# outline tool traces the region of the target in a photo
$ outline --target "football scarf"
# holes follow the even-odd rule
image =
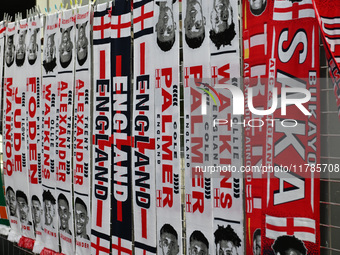
[[[212,153],[212,140],[209,134],[212,130],[212,115],[205,110],[210,106],[210,99],[208,93],[204,93],[206,84],[203,78],[210,78],[210,53],[208,25],[203,21],[209,20],[208,1],[183,1],[183,8],[183,54],[184,82],[184,119],[185,125],[184,129],[185,157],[185,193],[187,254],[201,251],[212,254],[214,253],[213,236],[212,200],[211,187],[211,176],[205,176],[205,167],[211,166],[212,162],[211,151]],[[201,18],[195,22],[195,17]]]
[[[336,101],[338,109],[338,114],[340,119],[340,54],[340,45],[339,41],[340,31],[340,1],[324,1],[314,0],[313,2],[319,25],[321,32],[321,36],[323,43],[329,68],[330,78],[331,76],[334,86],[334,92],[336,97]]]
[[[133,3],[133,21],[134,43],[134,74],[133,107],[133,125],[132,129],[133,141],[133,155],[132,159],[133,175],[133,189],[134,225],[135,254],[139,255],[144,254],[156,254],[156,217],[155,164],[155,150],[154,93],[155,89],[154,76],[154,65],[153,50],[155,46],[153,40],[154,24],[153,19],[154,15],[153,8],[153,0],[135,0]]]
[[[6,209],[6,202],[4,194],[3,189],[0,189],[0,234],[5,235],[7,236],[9,231],[9,224],[8,215]],[[4,84],[3,81],[3,77],[4,59],[5,59],[4,55],[5,51],[4,52],[5,40],[5,35],[6,29],[5,24],[4,22],[0,22],[0,77],[1,85],[0,94],[0,98],[2,98],[2,92]],[[2,178],[0,178],[0,187],[3,187],[2,180]],[[0,112],[1,116],[5,116],[2,111],[0,108]],[[3,107],[5,107],[6,98],[5,97],[3,103],[4,101]]]
[[[91,254],[108,254],[111,250],[110,243],[111,237],[110,232],[111,228],[107,221],[110,217],[111,205],[111,182],[111,127],[112,106],[111,97],[112,90],[111,81],[111,51],[110,47],[111,25],[111,2],[108,3],[98,4],[95,8],[93,22],[93,108],[93,128],[92,167],[93,171],[92,176],[92,217],[91,222],[92,226],[91,233]]]
[[[43,129],[43,135],[42,182],[42,202],[44,214],[43,233],[43,238],[45,247],[41,254],[48,254],[49,250],[59,251],[58,218],[56,184],[57,177],[56,172],[56,166],[57,158],[56,154],[57,110],[57,106],[59,99],[57,101],[58,92],[57,69],[59,62],[57,59],[58,49],[59,24],[58,13],[56,13],[47,15],[44,30],[44,41],[42,69],[42,107]]]
[[[245,0],[242,1],[243,11],[243,57],[244,65],[243,69],[244,85],[244,95],[248,95],[250,87],[253,91],[252,104],[256,109],[267,109],[267,99],[266,90],[268,74],[268,56],[269,52],[268,37],[269,29],[268,20],[272,15],[272,1],[264,1],[259,5],[253,5],[251,1]],[[260,244],[261,228],[262,198],[262,178],[261,171],[245,171],[245,182],[246,228],[246,254],[261,254],[261,242]],[[244,128],[244,166],[250,168],[253,166],[258,167],[266,164],[264,155],[266,147],[266,125],[259,127],[253,127],[254,120],[258,119],[262,121],[266,118],[250,113],[248,102],[246,100],[245,108],[244,121],[246,125]]]
[[[112,103],[112,162],[113,168],[112,175],[112,213],[111,218],[112,250],[112,254],[132,254],[132,191],[132,169],[131,161],[132,157],[131,142],[131,77],[130,69],[131,59],[131,5],[130,1],[122,0],[117,0],[112,12],[111,23],[111,51]]]
[[[4,61],[5,57],[4,53],[5,53],[4,49],[5,45],[5,39],[6,27],[6,23],[3,21],[1,21],[0,24],[0,61],[0,77],[1,83],[0,98],[2,98],[3,88],[3,77]],[[0,108],[0,112],[2,113],[3,108]],[[3,215],[4,217],[6,216],[4,215]],[[1,115],[2,117],[2,114]]]
[[[270,53],[268,94],[272,93],[273,100],[268,99],[268,103],[274,102],[276,95],[275,89],[277,89],[277,95],[281,104],[276,111],[272,114],[274,122],[270,133],[267,126],[267,136],[272,138],[267,141],[268,146],[265,153],[267,166],[281,167],[281,171],[265,172],[263,189],[262,214],[262,254],[282,253],[289,249],[299,251],[303,254],[319,254],[320,242],[319,219],[319,177],[315,168],[320,161],[320,132],[319,117],[320,105],[318,96],[320,92],[319,83],[319,47],[317,43],[319,37],[318,26],[311,0],[305,0],[293,3],[288,1],[276,0],[273,7],[273,21],[270,32],[269,43]],[[311,95],[310,99],[303,90],[308,90]],[[302,103],[299,109],[294,105],[298,102]]]
[[[91,254],[90,230],[91,228],[90,198],[91,176],[91,147],[91,97],[92,89],[91,72],[92,62],[91,31],[92,25],[90,20],[92,12],[92,5],[79,7],[76,17],[76,29],[75,33],[76,37],[75,46],[75,76],[74,119],[74,135],[73,172],[74,194],[74,214],[76,242],[76,254],[83,255],[87,255]]]
[[[32,251],[34,242],[32,239],[34,238],[34,231],[32,221],[32,214],[30,213],[31,205],[30,196],[28,190],[28,182],[27,151],[27,147],[26,143],[27,139],[26,132],[26,95],[27,87],[29,84],[29,77],[27,77],[28,73],[24,71],[27,67],[28,63],[27,58],[27,40],[28,24],[26,19],[24,20],[20,20],[17,24],[17,31],[14,37],[15,52],[14,65],[18,74],[14,76],[13,83],[12,100],[13,98],[13,125],[12,129],[13,133],[13,143],[12,147],[14,159],[14,170],[17,174],[15,183],[17,187],[16,193],[17,205],[21,227],[21,231],[22,237],[18,244],[19,246],[31,249]]]
[[[157,43],[153,51],[157,56],[155,63],[155,90],[156,152],[156,187],[157,225],[157,253],[161,254],[182,252],[181,198],[180,189],[181,172],[180,165],[180,132],[179,71],[179,45],[180,41],[179,32],[179,1],[162,1],[154,3],[154,24],[155,32],[152,40]],[[172,23],[168,24],[165,22],[168,18]]]
[[[42,148],[43,143],[42,140],[42,117],[41,113],[42,109],[41,86],[41,56],[40,52],[41,46],[41,30],[42,26],[40,16],[35,16],[29,19],[27,38],[28,36],[27,58],[28,62],[27,67],[27,72],[30,76],[27,78],[26,93],[26,105],[27,119],[26,126],[27,148],[27,163],[29,171],[29,181],[30,201],[32,205],[32,213],[33,225],[36,239],[33,250],[35,253],[39,253],[43,247],[42,233],[43,229],[42,188],[42,157],[43,159]]]
[[[73,9],[63,11],[61,16],[59,33],[57,43],[57,78],[58,90],[56,95],[56,137],[55,141],[56,146],[55,150],[56,188],[58,215],[60,241],[62,253],[66,255],[74,254],[74,242],[73,209],[72,203],[73,199],[72,186],[72,142],[73,120],[73,93],[74,81],[75,29],[75,17],[73,13]]]
[[[16,165],[14,163],[14,146],[13,142],[14,136],[13,126],[14,104],[14,99],[13,97],[15,89],[14,87],[16,67],[15,60],[15,41],[14,39],[17,33],[16,27],[14,22],[8,24],[6,32],[5,60],[4,79],[4,97],[5,101],[4,110],[3,132],[4,146],[3,151],[5,152],[3,156],[4,168],[4,174],[6,193],[6,200],[11,229],[7,240],[14,242],[19,242],[21,235],[21,225],[19,216],[19,212],[16,195],[16,192],[19,187],[16,183],[17,179],[21,175],[19,171],[15,171],[15,166],[22,167],[21,162]],[[21,119],[17,120],[21,122]]]
[[[242,198],[243,182],[243,178],[239,170],[242,164],[242,132],[241,115],[232,115],[232,98],[230,93],[224,86],[229,85],[240,87],[240,60],[239,43],[238,6],[237,1],[232,1],[221,9],[216,3],[216,1],[209,1],[209,11],[211,18],[209,22],[210,55],[211,67],[211,85],[218,94],[214,95],[212,90],[210,91],[216,99],[216,103],[210,98],[211,103],[210,108],[213,117],[212,140],[212,165],[216,167],[216,170],[225,170],[214,173],[216,176],[212,177],[213,197],[213,217],[214,249],[217,251],[224,248],[223,240],[227,240],[232,242],[232,250],[236,251],[240,254],[244,254],[243,221],[243,215],[239,213],[243,210],[243,202]],[[226,171],[230,166],[237,171]],[[228,21],[224,21],[226,16]]]
[[[9,226],[8,215],[6,209],[6,202],[4,194],[3,189],[0,189],[0,212],[1,210],[0,219],[0,234],[3,235],[7,236],[9,232],[10,228]],[[2,188],[3,186],[2,177],[1,179],[0,177],[0,184]]]

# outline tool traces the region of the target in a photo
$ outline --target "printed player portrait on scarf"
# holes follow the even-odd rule
[[[27,30],[25,30],[19,33],[19,29],[18,32],[19,34],[18,43],[16,47],[16,64],[17,66],[21,66],[24,64],[26,53],[26,45],[25,40],[27,32]]]
[[[159,14],[158,19],[156,25],[157,39],[157,43],[159,47],[162,51],[168,51],[173,47],[175,40],[175,30],[177,29],[176,24],[174,20],[173,13],[173,3],[177,2],[176,1],[168,0],[166,1],[157,1],[156,3],[159,7]]]
[[[55,38],[54,40],[55,34],[52,34],[48,36],[47,41],[47,46],[46,44],[45,49],[44,56],[43,65],[45,69],[46,73],[51,72],[53,72],[53,70],[56,66],[56,53]]]
[[[63,68],[67,68],[70,63],[72,59],[72,54],[73,44],[70,37],[70,32],[72,28],[73,27],[70,27],[66,29],[61,28],[60,30],[62,34],[61,39],[61,43],[59,47],[60,59],[60,63]]]
[[[229,0],[214,0],[214,4],[210,14],[211,29],[209,33],[211,41],[213,42],[218,50],[222,46],[231,45],[231,42],[234,38],[236,34],[235,29],[235,25],[233,21],[234,16],[233,15],[233,10]]]

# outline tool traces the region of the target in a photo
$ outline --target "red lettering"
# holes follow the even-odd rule
[[[11,176],[13,173],[13,168],[12,161],[9,159],[7,159],[6,164],[6,171],[8,176]]]
[[[218,75],[223,76],[221,77],[225,77],[221,79],[219,81],[220,84],[223,84],[230,80],[230,73],[225,71],[228,71],[230,69],[230,65],[229,63],[223,66],[218,69]]]
[[[204,209],[204,193],[196,191],[194,191],[193,190],[192,195],[193,200],[196,200],[193,205],[193,212],[197,211],[197,210],[201,213],[203,213]]]
[[[29,116],[32,118],[34,118],[36,113],[36,101],[34,97],[31,97],[29,100],[29,106],[28,108],[29,112]]]
[[[82,162],[83,158],[83,153],[81,152],[76,152],[76,159],[78,162]]]
[[[164,208],[167,204],[170,208],[173,206],[173,189],[170,187],[163,187],[162,190],[163,191],[163,195],[165,195],[165,198],[163,200],[163,206]]]
[[[221,196],[221,207],[224,208],[228,207],[229,209],[232,205],[232,198],[230,194],[226,194],[222,193]]]
[[[162,151],[163,149],[162,158],[164,160],[172,160],[172,152],[169,148],[172,144],[172,137],[170,136],[163,136],[162,139]]]
[[[30,143],[29,146],[29,160],[34,161],[32,160],[37,160],[37,144]]]
[[[231,172],[220,172],[220,175],[224,177],[220,182],[220,187],[223,188],[231,189],[232,188],[232,184],[230,182],[226,182],[231,178]]]
[[[201,93],[195,89],[191,87],[191,94],[193,102],[192,101],[191,108],[191,112],[193,112],[198,108],[202,106],[202,93]]]
[[[222,145],[220,147],[220,153],[227,149],[229,153],[230,151],[231,153],[231,145],[227,142],[230,142],[231,138],[231,136],[229,135],[221,135],[219,138],[219,139],[222,143]],[[220,163],[223,164],[231,164],[231,158],[220,158]]]
[[[203,137],[193,137],[191,138],[192,150],[192,162],[195,163],[202,163],[203,161],[203,153],[199,151],[203,146]]]
[[[62,161],[63,160],[66,158],[66,151],[60,150],[59,151],[59,157]]]
[[[14,127],[18,129],[22,128],[21,127],[21,109],[16,109],[14,112]]]
[[[163,75],[165,79],[165,83],[166,87],[170,88],[172,84],[172,68],[166,68],[162,69],[162,77]]]
[[[170,115],[165,115],[163,116],[162,117],[162,132],[165,132],[165,124],[168,123],[172,123],[172,116]]]
[[[162,112],[163,112],[167,109],[172,105],[172,95],[162,88],[162,95],[163,99],[162,108]]]
[[[74,176],[75,178],[75,184],[82,185],[83,185],[83,176],[76,175]]]
[[[202,65],[200,66],[194,66],[190,67],[190,75],[194,75],[194,78],[197,79],[202,79],[203,71],[203,67]]]
[[[29,121],[28,125],[29,125],[28,129],[29,133],[29,136],[30,140],[34,140],[36,138],[37,132],[37,128],[36,121]]]
[[[36,77],[32,77],[28,78],[28,85],[27,83],[28,90],[31,84],[31,91],[35,93],[36,93]]]
[[[22,101],[21,97],[18,96],[18,88],[16,88],[14,89],[14,93],[15,97],[14,95],[15,102],[16,104],[21,105]]]
[[[22,172],[22,156],[20,155],[14,155],[14,170],[17,171]]]
[[[59,88],[57,88],[61,91],[62,91],[68,88],[68,83],[61,81],[59,84]]]
[[[78,123],[84,124],[83,117],[84,119],[84,115],[82,113],[81,115],[77,114],[77,124],[80,124]]]
[[[60,106],[60,112],[67,112],[67,104],[63,103],[61,103]]]
[[[191,133],[194,134],[195,132],[194,133],[195,128],[195,124],[198,123],[203,123],[203,117],[202,115],[198,115],[196,116],[191,116],[191,121],[192,125],[191,129]]]
[[[79,136],[83,134],[84,133],[83,129],[79,126],[77,126],[77,136]],[[77,143],[83,143],[81,142],[83,141],[79,142]],[[78,144],[77,147],[78,149]],[[78,138],[77,140],[79,140]]]
[[[13,134],[14,136],[14,150],[16,151],[20,151],[21,149],[21,134],[19,133],[15,133]]]
[[[37,165],[33,164],[31,165],[30,166],[30,183],[34,184],[38,184],[37,171],[38,170]]]
[[[84,112],[84,103],[78,103],[78,106],[77,111],[80,112]]]
[[[173,170],[172,165],[163,165],[162,168],[162,182],[165,183],[173,183]]]
[[[204,175],[205,174],[201,171],[196,171],[196,170],[193,166],[192,171],[192,186],[195,187],[199,187],[203,188],[204,184],[204,179],[203,181]]]

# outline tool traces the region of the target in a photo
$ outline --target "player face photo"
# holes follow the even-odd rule
[[[286,235],[282,235],[284,236],[279,236],[274,242],[272,246],[275,255],[307,255],[307,249],[302,241],[294,236]]]
[[[261,15],[265,9],[266,7],[266,1],[268,0],[249,0],[250,8],[251,13],[255,15]]]
[[[230,6],[229,0],[214,0],[214,7],[211,12],[211,18],[210,16],[211,21],[212,29],[217,33],[225,31],[229,27],[228,20],[230,18],[232,18],[230,13],[230,9],[229,4]]]
[[[261,235],[259,235],[261,234],[257,235],[254,237],[253,244],[253,254],[256,255],[261,255]]]
[[[45,59],[47,63],[51,62],[55,56],[54,55],[54,45],[55,47],[54,39],[54,35],[55,34],[51,35],[47,38],[47,45],[46,49],[45,56],[46,59]]]
[[[37,31],[35,30],[32,34],[30,38],[29,44],[27,50],[27,57],[30,64],[33,64],[35,61],[37,57],[38,48],[38,44],[36,43]]]
[[[52,225],[53,222],[53,218],[55,214],[55,211],[54,206],[50,200],[45,200],[44,202],[45,218],[45,223],[47,226]]]
[[[25,199],[21,197],[18,197],[17,199],[17,203],[19,210],[19,214],[21,223],[26,223],[28,221],[28,217],[29,209],[28,205]]]
[[[236,247],[233,242],[226,240],[222,240],[218,242],[217,246],[217,250],[216,254],[219,255],[238,255],[238,253]]]
[[[60,220],[60,229],[65,231],[69,230],[69,224],[68,222],[71,214],[69,210],[69,207],[67,203],[68,202],[63,199],[59,199],[58,202],[58,212]]]
[[[161,249],[163,255],[174,255],[178,254],[179,250],[178,242],[176,237],[172,234],[168,233],[163,233],[161,236],[159,243],[159,245]]]
[[[87,24],[87,22],[86,22],[82,24],[77,24],[78,34],[78,39],[76,44],[77,46],[77,59],[79,64],[82,65],[83,65],[87,58],[88,44],[88,40],[86,37],[85,29]]]
[[[166,5],[166,2],[160,2],[159,5],[160,6],[158,20],[156,25],[157,39],[162,43],[169,42],[171,46],[173,45],[175,38],[176,22],[174,21],[172,8],[169,8],[173,6],[170,6]]]
[[[196,38],[204,38],[206,20],[204,16],[203,17],[203,12],[200,0],[187,0],[187,7],[185,15],[184,24],[185,30],[185,34],[189,39]]]
[[[39,201],[33,200],[32,201],[32,212],[34,224],[37,226],[38,225],[41,223],[41,216],[42,212],[41,209],[41,205]]]
[[[70,30],[73,28],[71,27],[67,29],[61,29],[62,34],[61,39],[61,43],[59,47],[60,58],[60,62],[63,68],[66,68],[69,64],[71,62],[73,45],[71,41],[70,34]]]
[[[16,60],[17,66],[21,66],[23,65],[25,56],[26,48],[25,40],[27,31],[24,31],[19,34],[18,43],[16,51]]]
[[[12,65],[14,61],[14,47],[13,36],[9,36],[7,40],[7,42],[5,52],[5,58],[6,64],[8,67]]]
[[[11,189],[7,189],[6,196],[6,201],[9,209],[10,215],[11,216],[16,216],[17,203],[15,194],[13,190]]]
[[[238,253],[237,248],[241,246],[241,240],[237,234],[234,230],[230,225],[225,226],[223,225],[218,225],[218,227],[214,233],[216,248],[216,255],[238,255]]]
[[[189,255],[208,255],[208,248],[203,242],[196,240],[192,240],[190,243],[189,251]]]
[[[76,226],[76,230],[77,236],[79,236],[85,238],[87,237],[86,228],[89,218],[88,218],[86,209],[82,204],[78,203],[76,203],[75,206],[75,212]]]

